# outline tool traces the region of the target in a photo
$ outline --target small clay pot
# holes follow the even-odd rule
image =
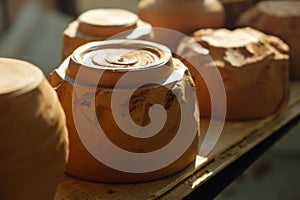
[[[118,37],[121,39],[126,39],[126,37],[131,37],[127,39],[149,39],[151,36],[151,25],[139,19],[137,15],[129,11],[120,9],[95,9],[84,12],[75,21],[71,22],[67,28],[64,32],[63,43],[62,60],[64,60],[70,55],[71,55],[76,48],[88,42],[95,41],[99,41],[105,40],[113,36]]]
[[[63,173],[68,155],[68,144],[67,131],[65,123],[65,116],[58,100],[57,95],[39,69],[31,64],[26,62],[13,59],[0,58],[0,109],[1,115],[0,126],[1,130],[0,151],[0,164],[1,168],[0,173],[0,193],[1,199],[29,199],[27,200],[53,199],[56,187]]]
[[[57,92],[66,114],[70,140],[70,158],[65,171],[69,174],[87,180],[108,183],[130,183],[150,181],[173,174],[183,169],[191,163],[197,155],[198,135],[198,118],[194,114],[198,110],[192,81],[186,67],[178,60],[173,58],[169,49],[164,46],[150,42],[138,40],[111,40],[107,41],[88,43],[76,49],[72,55],[56,70],[50,75],[50,82]],[[139,129],[152,123],[152,119],[149,115],[150,110],[155,103],[163,106],[167,116],[164,126],[154,136],[142,137],[142,132],[134,136],[132,132],[122,129],[116,119],[128,116],[134,123],[125,123],[125,129],[135,126]],[[176,156],[173,161],[154,170],[140,171],[152,164],[164,163],[166,159],[163,155],[165,146],[174,145],[173,141],[178,141],[177,133],[181,126],[183,120],[187,120],[189,132],[184,131],[185,138],[181,138],[176,146],[167,157]],[[192,115],[182,120],[183,113],[181,105],[191,105]],[[113,95],[125,93],[132,92],[128,100],[122,96],[116,100],[121,100],[121,104],[114,104]],[[136,156],[141,156],[137,164],[126,170],[120,168],[132,165],[131,159],[132,153]],[[176,150],[182,148],[182,152],[177,157]],[[149,157],[148,164],[141,161],[144,158]],[[132,169],[141,166],[139,170]],[[112,166],[111,162],[119,165]],[[197,129],[192,130],[194,124]],[[113,143],[107,147],[109,142]],[[120,85],[121,78],[123,81]]]
[[[261,1],[251,8],[243,13],[240,17],[238,21],[238,26],[249,26],[269,34],[274,35],[280,38],[289,45],[290,49],[290,78],[295,79],[300,79],[300,59],[299,55],[300,49],[300,2],[298,1]]]

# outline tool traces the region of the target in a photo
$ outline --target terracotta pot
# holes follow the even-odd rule
[[[137,15],[131,12],[126,10],[116,9],[93,9],[95,10],[90,10],[83,13],[76,20],[69,24],[66,30],[64,31],[63,44],[62,60],[66,59],[70,55],[71,55],[76,48],[88,42],[94,41],[105,40],[113,36],[118,37],[121,39],[125,39],[129,37],[128,39],[149,39],[151,36],[151,25],[139,19]]]
[[[68,145],[67,132],[65,124],[65,116],[58,100],[57,95],[38,68],[26,62],[12,59],[0,58],[0,110],[1,114],[0,119],[1,136],[0,145],[0,164],[1,168],[0,173],[1,178],[0,183],[1,187],[0,192],[1,199],[29,199],[27,200],[53,199],[56,187],[63,173],[68,154]]]
[[[252,27],[269,34],[274,35],[280,38],[288,44],[290,48],[290,78],[295,79],[300,79],[300,59],[299,55],[300,47],[300,8],[300,1],[261,1],[251,8],[242,14],[238,20],[238,26],[248,26]]]
[[[165,31],[155,30],[156,26],[157,27],[165,28],[180,32],[184,34],[189,35],[193,33],[193,32],[202,28],[218,28],[223,27],[224,23],[224,11],[221,3],[217,0],[149,0],[141,0],[138,5],[138,14],[141,19],[151,24],[154,28],[154,41],[165,45],[172,49],[176,49],[179,42],[182,39],[183,35],[175,34],[171,34]]]
[[[186,68],[179,60],[172,58],[171,52],[166,47],[150,42],[138,40],[113,40],[109,41],[87,43],[80,47],[56,70],[51,74],[50,81],[52,85],[56,90],[66,113],[70,140],[70,158],[66,168],[67,173],[83,179],[108,183],[125,183],[142,182],[161,178],[175,173],[183,169],[193,161],[197,155],[198,135],[198,117],[193,115],[197,110],[191,78]],[[154,104],[162,105],[166,113],[166,122],[159,131],[153,136],[142,137],[142,127],[149,125],[156,127],[155,123],[161,123],[148,115]],[[190,130],[184,133],[187,138],[181,139],[166,160],[164,156],[164,147],[169,144],[168,150],[178,138],[177,134],[182,126],[181,117],[185,116],[181,106],[191,105],[192,114],[185,119]],[[163,163],[173,156],[177,157],[170,162],[152,170],[146,168],[154,164]],[[132,124],[128,119],[123,127],[118,123],[117,118],[122,119],[126,116],[133,120]],[[132,166],[131,153],[135,153],[135,156],[141,156],[137,164]],[[134,135],[130,130],[123,130],[138,126],[138,135]],[[112,95],[122,95],[115,101],[121,100],[121,104],[115,104]],[[132,92],[128,99],[122,96],[124,92]],[[107,137],[113,144],[107,147]],[[182,152],[177,155],[175,151],[182,148]],[[151,158],[146,162],[141,162],[145,158]],[[118,85],[122,77],[123,83]],[[193,133],[193,125],[197,126]],[[139,169],[132,169],[139,166]],[[155,155],[161,151],[160,155]]]
[[[230,30],[224,29],[203,29],[198,31],[193,34],[193,41],[183,41],[178,50],[182,56],[186,59],[184,62],[189,68],[196,84],[196,91],[202,117],[211,117],[211,94],[219,90],[213,89],[210,94],[206,83],[211,83],[213,87],[218,77],[223,81],[227,102],[226,120],[246,120],[257,119],[269,116],[283,109],[287,103],[289,95],[289,66],[288,59],[289,48],[283,41],[278,38],[261,32],[251,28]],[[193,45],[195,40],[201,45]],[[217,68],[219,76],[214,73]],[[204,78],[203,74],[206,75],[206,81]]]
[[[153,27],[160,27],[172,29],[181,32],[185,34],[190,34],[195,31],[201,28],[218,28],[223,26],[224,22],[224,13],[222,5],[219,1],[215,0],[154,0],[141,0],[138,5],[138,14],[141,19],[145,21],[150,23]]]

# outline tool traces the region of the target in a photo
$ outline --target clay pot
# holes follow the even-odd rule
[[[222,4],[215,0],[184,0],[141,0],[138,5],[138,14],[141,19],[145,21],[150,23],[154,27],[160,27],[172,29],[181,32],[185,34],[190,34],[195,31],[201,28],[218,28],[223,26],[224,17],[224,13],[223,9]]]
[[[165,28],[180,32],[186,35],[192,34],[193,32],[202,28],[218,28],[223,27],[224,23],[224,11],[221,3],[217,0],[148,0],[141,0],[138,5],[138,14],[141,19],[151,24],[154,28],[153,32],[154,34],[154,41],[168,46],[172,50],[176,49],[179,42],[183,37],[183,35],[174,33],[172,34],[168,31],[162,31],[159,29],[155,29],[156,27]]]
[[[108,183],[126,183],[143,182],[160,178],[173,174],[183,169],[193,161],[197,155],[198,135],[198,117],[193,115],[197,110],[195,96],[191,78],[185,66],[178,60],[173,58],[169,49],[164,46],[149,42],[138,40],[111,40],[109,41],[88,43],[76,49],[72,55],[56,70],[50,75],[50,82],[57,92],[66,114],[70,140],[70,158],[65,171],[69,174],[87,180]],[[160,104],[166,115],[166,120],[161,129],[157,129],[157,134],[144,137],[142,127],[146,126],[161,127],[155,121],[156,117],[152,118],[149,114],[154,104]],[[189,132],[184,131],[185,136],[178,141],[177,135],[183,123],[181,118],[184,114],[182,108],[189,104],[192,114],[183,119],[188,123]],[[152,170],[147,168],[153,164],[162,164],[172,156],[176,156],[172,161]],[[121,127],[118,119],[122,119],[128,117],[133,121],[127,120]],[[137,126],[138,134],[134,136],[130,129]],[[115,103],[113,95],[121,95],[116,101],[121,100],[121,103]],[[135,156],[142,156],[138,160],[131,161],[133,152]],[[165,147],[170,154],[165,159],[164,154]],[[174,141],[179,142],[174,149]],[[151,158],[145,162],[141,161],[145,158]],[[177,155],[177,149],[183,150]],[[128,92],[133,94],[125,97]],[[196,126],[194,133],[191,128]],[[139,162],[133,165],[135,161]]]
[[[137,15],[131,12],[126,10],[116,9],[93,9],[95,10],[90,10],[83,13],[74,21],[70,23],[66,30],[64,31],[63,44],[62,60],[66,59],[70,55],[71,55],[76,48],[88,42],[94,41],[105,40],[113,36],[118,37],[121,39],[125,39],[129,37],[128,39],[149,39],[151,36],[151,25],[139,19]]]
[[[269,34],[274,35],[280,38],[288,44],[290,48],[290,77],[293,79],[300,79],[300,59],[299,55],[300,49],[300,11],[300,1],[261,1],[241,15],[238,21],[238,26],[248,26],[252,27]]]
[[[1,130],[0,151],[0,164],[1,168],[0,173],[1,178],[0,183],[1,187],[0,192],[1,199],[29,199],[27,200],[53,199],[56,187],[63,173],[68,154],[68,147],[67,130],[65,124],[65,116],[58,100],[57,95],[38,68],[26,62],[12,59],[0,58],[0,126]]]
[[[178,50],[185,59],[184,63],[188,66],[195,82],[197,97],[198,97],[201,116],[211,118],[211,97],[213,93],[220,99],[222,94],[217,94],[219,85],[214,85],[220,76],[223,83],[227,101],[227,105],[226,120],[248,120],[257,119],[269,116],[283,109],[287,105],[289,94],[289,66],[288,59],[289,48],[283,41],[278,38],[261,32],[251,28],[230,30],[224,29],[203,29],[196,32],[192,35],[193,41],[189,40],[183,41]],[[207,83],[213,88],[209,94]],[[194,45],[194,41],[196,40],[199,45]],[[214,72],[218,69],[218,75]]]

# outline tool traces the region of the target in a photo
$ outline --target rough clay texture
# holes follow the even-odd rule
[[[210,117],[211,113],[211,102],[208,90],[203,78],[197,71],[203,71],[208,75],[216,66],[219,71],[223,81],[227,99],[227,120],[245,120],[261,118],[272,114],[279,110],[286,102],[288,98],[288,90],[289,86],[288,77],[289,58],[288,53],[289,49],[287,45],[279,39],[250,28],[232,30],[222,29],[215,30],[209,29],[203,29],[196,32],[192,36],[202,47],[202,53],[192,45],[183,43],[180,50],[186,57],[189,62],[185,62],[191,72],[195,82],[197,95],[200,107],[200,112],[202,117]],[[216,78],[208,76],[209,80]]]
[[[238,26],[248,26],[252,27],[269,34],[274,35],[280,38],[289,45],[290,49],[290,77],[293,79],[300,79],[300,56],[299,58],[300,46],[300,1],[263,1],[258,3],[252,8],[248,10],[242,14],[238,21]]]
[[[44,76],[41,82],[37,84],[38,86],[25,93],[19,94],[16,92],[0,95],[0,127],[1,131],[0,150],[0,164],[1,168],[0,173],[0,195],[3,200],[19,199],[30,200],[40,200],[42,199],[49,200],[53,199],[56,188],[63,174],[68,155],[68,142],[65,116],[58,100],[57,95]],[[10,76],[14,76],[17,71],[11,72]],[[11,59],[10,63],[16,62]],[[24,68],[28,67],[25,63]],[[42,77],[42,72],[39,73]]]
[[[160,178],[173,174],[183,169],[194,160],[197,154],[198,142],[199,136],[196,135],[190,147],[184,152],[182,156],[165,168],[153,172],[145,173],[127,173],[115,170],[103,164],[90,154],[81,141],[74,123],[73,109],[82,108],[91,106],[90,96],[95,95],[95,104],[96,112],[99,123],[107,136],[113,143],[121,148],[131,152],[144,153],[151,152],[160,149],[171,141],[177,132],[180,121],[180,108],[179,101],[189,101],[189,94],[185,93],[184,89],[184,84],[193,84],[189,74],[185,75],[182,81],[171,86],[174,90],[181,98],[177,99],[175,95],[163,86],[150,86],[137,89],[131,97],[129,104],[129,112],[133,121],[139,125],[147,125],[150,121],[148,116],[150,107],[154,104],[159,104],[165,107],[167,114],[167,120],[161,131],[156,135],[149,138],[135,138],[123,132],[117,125],[113,117],[111,107],[111,101],[112,89],[100,87],[96,89],[96,94],[88,87],[82,85],[82,89],[83,93],[80,95],[76,95],[76,103],[72,109],[72,97],[74,88],[72,80],[66,80],[64,75],[60,75],[59,69],[53,72],[50,77],[51,84],[55,88],[66,114],[68,128],[70,141],[70,155],[66,170],[68,174],[84,179],[89,180],[107,183],[124,183],[143,182]],[[123,115],[122,111],[121,113],[114,113],[118,115]],[[109,156],[109,152],[102,152],[106,154]],[[124,111],[128,108],[124,107]],[[60,67],[65,68],[65,66]]]

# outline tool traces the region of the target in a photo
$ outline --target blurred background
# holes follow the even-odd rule
[[[86,10],[93,8],[122,8],[136,12],[136,6],[139,0],[76,0],[74,1],[68,0],[0,0],[0,56],[22,59],[30,62],[40,67],[47,77],[61,63],[62,33],[69,23],[79,14]],[[259,159],[244,173],[234,182],[219,195],[216,199],[245,200],[251,199],[290,200],[300,200],[300,193],[299,186],[300,174],[298,170],[300,169],[300,138],[299,134],[300,128],[299,124]]]
[[[108,1],[102,0],[36,0],[0,0],[0,56],[5,57],[11,57],[26,60],[40,67],[47,77],[53,70],[59,66],[62,46],[62,33],[69,23],[79,14],[91,8],[107,8],[111,7],[127,9],[136,12],[136,5],[139,0],[112,0]]]

